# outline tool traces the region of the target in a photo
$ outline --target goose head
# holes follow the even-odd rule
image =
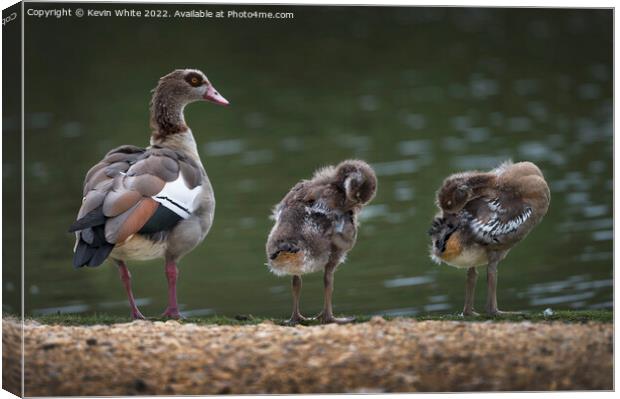
[[[229,103],[215,88],[204,73],[196,69],[178,69],[160,78],[157,86],[154,90],[154,97],[167,98],[169,101],[184,105],[198,101],[207,101],[221,105],[228,105]]]

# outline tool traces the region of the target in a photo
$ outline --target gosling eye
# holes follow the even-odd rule
[[[452,201],[448,200],[450,201],[447,201],[447,206],[452,206]]]

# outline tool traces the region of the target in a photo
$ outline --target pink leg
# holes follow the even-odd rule
[[[132,291],[131,284],[131,275],[127,267],[123,261],[119,261],[117,262],[119,269],[119,274],[128,296],[129,304],[131,309],[131,313],[132,319],[146,319],[141,313],[136,305]]]
[[[167,317],[175,319],[180,319],[181,317],[178,306],[177,299],[176,288],[176,284],[178,276],[178,269],[175,261],[166,261],[165,271],[168,283],[168,307],[162,315],[163,317]]]

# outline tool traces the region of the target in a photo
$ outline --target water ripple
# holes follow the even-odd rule
[[[373,163],[372,165],[374,169],[377,176],[386,176],[402,174],[409,174],[415,172],[419,169],[418,162],[409,158],[404,160],[393,161],[385,162]]]
[[[419,277],[414,277],[398,278],[384,281],[384,286],[387,288],[422,285],[430,283],[434,281],[434,278],[427,276],[417,276]]]

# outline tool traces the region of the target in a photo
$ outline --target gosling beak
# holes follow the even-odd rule
[[[212,85],[209,85],[206,92],[203,97],[205,100],[221,105],[229,105],[229,101],[224,98]]]

